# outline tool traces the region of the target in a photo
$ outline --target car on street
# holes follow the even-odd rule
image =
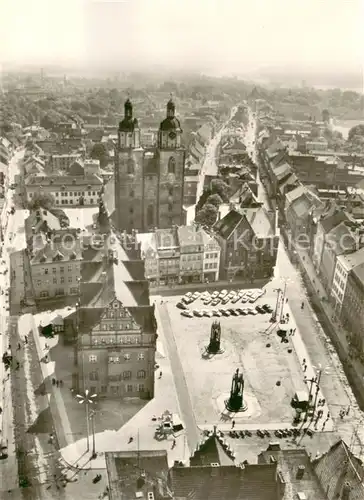
[[[219,296],[219,292],[218,291],[214,291],[211,296],[214,300],[215,299]]]
[[[229,313],[231,312],[225,309],[221,309],[219,310],[223,316],[229,317],[231,314]]]
[[[237,303],[240,299],[240,298],[238,295],[234,297],[231,299],[231,301],[233,304]]]
[[[249,299],[249,303],[253,303],[256,302],[257,298],[258,299],[257,293],[256,292],[252,294]]]
[[[200,310],[195,309],[195,310],[192,311],[194,316],[198,317],[202,317],[203,316],[203,312]]]
[[[186,297],[182,297],[181,302],[183,302],[183,303],[188,305],[189,304],[193,302],[195,300],[189,297],[188,298]]]
[[[228,295],[228,291],[226,290],[222,290],[221,292],[220,290],[219,297],[219,298],[223,299],[224,298]]]
[[[193,295],[192,292],[188,292],[183,296],[188,299],[192,298]]]
[[[232,292],[231,290],[228,294],[228,297],[231,299],[235,297],[237,294],[237,292],[236,292],[232,290]]]
[[[197,291],[193,293],[192,298],[194,298],[196,301],[200,296],[201,295],[200,292],[197,292]]]
[[[221,302],[224,306],[225,305],[230,301],[229,297],[227,296],[225,297],[221,300]]]
[[[203,299],[203,303],[204,305],[208,305],[212,302],[212,298],[210,297]]]
[[[220,317],[222,316],[221,312],[218,310],[214,309],[213,311],[212,309],[213,316]]]
[[[253,315],[257,315],[258,313],[256,310],[250,307],[248,309],[247,307],[248,314]]]
[[[273,312],[273,308],[268,304],[264,304],[262,307],[267,313],[271,313]]]
[[[217,298],[216,298],[212,300],[211,305],[214,306],[218,305],[220,302],[221,301]]]
[[[232,308],[228,309],[228,310],[232,316],[239,316],[239,312],[235,309],[233,308]]]
[[[213,312],[210,310],[204,310],[203,312],[203,316],[208,317],[213,317]]]
[[[237,310],[239,313],[239,314],[244,316],[248,315],[248,313],[247,309],[243,308],[237,308]]]
[[[179,301],[176,305],[176,307],[180,309],[185,310],[187,309],[187,307],[184,303],[180,302]]]
[[[241,303],[247,303],[249,298],[246,294],[244,294],[241,299]]]
[[[261,289],[256,291],[257,298],[258,298],[262,297],[265,293],[265,290]]]
[[[257,312],[261,314],[265,314],[266,312],[264,308],[261,306],[260,305],[256,306],[256,308]]]
[[[193,313],[191,311],[187,310],[183,310],[182,312],[181,310],[181,315],[185,317],[191,318],[193,317]]]

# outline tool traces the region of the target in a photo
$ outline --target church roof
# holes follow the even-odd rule
[[[176,117],[167,117],[161,122],[160,126],[160,130],[163,131],[167,131],[171,130],[171,131],[175,130],[179,130],[181,129],[180,122]]]

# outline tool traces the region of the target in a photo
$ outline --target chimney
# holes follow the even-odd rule
[[[296,477],[297,480],[299,480],[303,479],[305,471],[305,467],[304,465],[300,465],[297,470]]]

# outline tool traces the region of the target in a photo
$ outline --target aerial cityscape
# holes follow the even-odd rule
[[[363,69],[356,71],[358,2],[333,1],[320,37],[315,38],[323,7],[309,0],[301,12],[302,27],[313,37],[303,54],[302,35],[291,28],[298,11],[284,0],[288,23],[285,34],[273,37],[279,17],[269,2],[262,9],[232,2],[229,13],[216,1],[204,27],[198,21],[208,3],[198,3],[193,19],[170,4],[157,0],[139,9],[127,2],[91,2],[90,12],[79,11],[78,2],[55,5],[46,12],[35,2],[33,21],[17,39],[8,27],[1,74],[0,171],[0,272],[1,276],[0,381],[0,500],[364,500],[364,104]],[[64,48],[55,28],[53,44],[42,29],[51,17],[62,22],[74,7]],[[258,38],[257,47],[245,48],[257,20]],[[215,38],[217,28],[230,16],[236,19]],[[116,30],[129,15],[131,21],[117,35]],[[236,33],[243,17],[247,32]],[[338,41],[336,24],[346,35]],[[75,21],[83,14],[87,28]],[[139,35],[141,44],[131,49]]]

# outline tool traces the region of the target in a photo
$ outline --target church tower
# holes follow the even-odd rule
[[[156,156],[158,175],[157,227],[162,228],[169,228],[173,225],[180,225],[184,224],[183,207],[184,175],[185,159],[185,151],[181,144],[182,135],[182,131],[179,120],[175,117],[175,105],[171,97],[167,105],[167,109],[166,118],[161,122],[158,134],[157,151]]]
[[[133,105],[128,97],[124,105],[124,119],[119,123],[118,132],[118,142],[115,153],[115,203],[116,225],[120,231],[125,230],[130,233],[132,229],[143,230],[143,203],[144,199],[143,178],[143,150],[140,145],[140,131],[137,118],[133,118]]]

